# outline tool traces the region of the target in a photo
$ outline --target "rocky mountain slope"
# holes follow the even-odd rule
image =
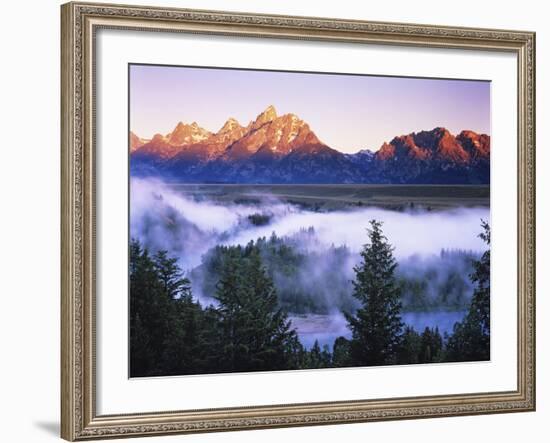
[[[366,149],[353,154],[344,154],[324,144],[304,121],[294,114],[277,115],[275,108],[271,105],[245,127],[231,117],[218,132],[212,133],[202,128],[195,122],[188,124],[180,122],[170,134],[157,134],[150,140],[143,139],[131,132],[129,138],[132,176],[160,176],[166,180],[182,182],[221,183],[367,183],[390,184],[488,184],[490,176],[490,136],[466,130],[454,137],[447,129],[438,127],[432,130],[398,136],[384,144],[375,152]]]

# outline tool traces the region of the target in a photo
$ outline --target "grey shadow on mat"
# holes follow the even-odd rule
[[[52,421],[37,421],[39,422],[34,422],[34,427],[38,428],[51,435],[58,436],[60,435],[60,427],[58,422]]]

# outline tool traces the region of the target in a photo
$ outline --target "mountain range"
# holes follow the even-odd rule
[[[135,176],[159,176],[168,181],[204,183],[289,184],[322,183],[411,184],[488,184],[490,177],[490,136],[465,129],[454,137],[447,129],[441,127],[395,137],[375,151],[364,149],[352,154],[343,153],[328,146],[319,139],[307,123],[294,114],[278,115],[274,107],[269,106],[245,127],[230,117],[218,132],[214,133],[202,128],[195,122],[188,124],[179,122],[171,133],[157,134],[151,139],[143,139],[131,131],[129,135],[130,161],[131,174]]]

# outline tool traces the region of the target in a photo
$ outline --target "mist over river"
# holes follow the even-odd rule
[[[131,178],[130,207],[130,236],[137,239],[151,251],[165,250],[174,257],[191,281],[193,296],[204,305],[215,304],[215,276],[207,265],[216,247],[243,245],[263,239],[266,249],[272,244],[290,249],[297,264],[290,271],[284,258],[278,263],[265,265],[272,278],[282,306],[286,311],[304,346],[309,349],[316,341],[331,348],[335,338],[342,336],[349,338],[350,334],[342,311],[352,311],[357,306],[352,296],[355,265],[359,264],[361,247],[368,241],[367,228],[371,219],[382,221],[383,233],[394,248],[394,255],[398,263],[396,274],[403,286],[403,322],[421,333],[427,327],[438,328],[440,333],[451,332],[455,322],[463,320],[473,289],[469,277],[472,259],[478,257],[487,247],[479,237],[481,220],[490,220],[489,208],[460,206],[432,211],[418,205],[400,210],[392,210],[371,206],[350,206],[329,210],[317,210],[269,195],[253,202],[246,198],[196,197],[154,180]]]

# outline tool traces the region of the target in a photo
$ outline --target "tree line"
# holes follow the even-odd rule
[[[314,227],[304,228],[290,236],[278,236],[273,232],[270,236],[257,238],[252,244],[259,252],[266,271],[276,287],[279,306],[295,314],[329,314],[335,311],[354,311],[361,305],[352,294],[354,273],[350,266],[358,258],[346,245],[320,245]],[[400,290],[403,311],[409,312],[418,311],[426,312],[444,310],[464,311],[468,308],[473,290],[473,286],[468,276],[472,271],[473,260],[479,259],[479,254],[464,250],[441,250],[439,257],[410,257],[400,262],[395,274]],[[190,271],[189,276],[193,282],[195,293],[214,295],[225,257],[235,246],[215,245],[202,256],[201,263]]]
[[[470,307],[464,319],[455,325],[452,333],[441,335],[437,328],[419,332],[404,324],[401,318],[401,288],[395,276],[397,266],[392,247],[383,233],[381,221],[371,220],[368,232],[369,242],[363,246],[360,263],[354,268],[353,295],[359,308],[344,312],[352,338],[338,337],[331,349],[316,342],[309,351],[302,345],[285,311],[280,306],[276,288],[263,263],[260,249],[252,242],[244,246],[219,246],[226,249],[219,257],[219,278],[213,289],[216,305],[203,306],[194,299],[189,279],[184,275],[175,258],[162,251],[152,253],[135,239],[130,243],[130,375],[134,377],[147,376],[306,369],[318,368],[483,360],[489,359],[489,289],[490,250],[486,251],[474,264],[474,271],[470,277],[475,286]],[[490,245],[489,225],[483,221],[481,238]]]

